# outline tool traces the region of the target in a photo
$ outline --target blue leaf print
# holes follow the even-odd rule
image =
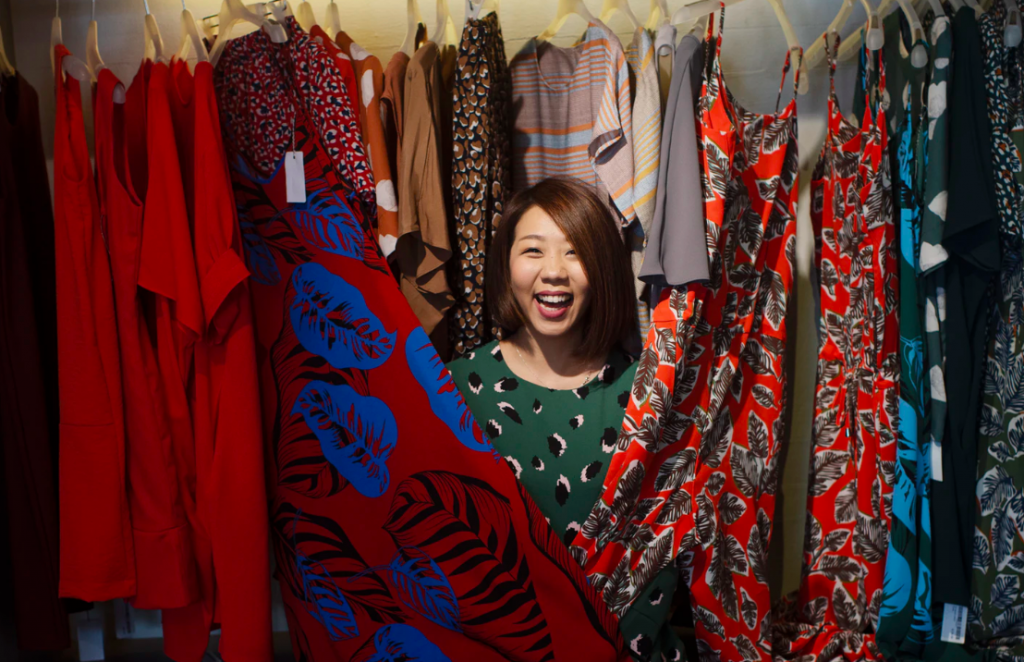
[[[336,641],[350,639],[359,636],[358,626],[350,604],[330,574],[326,570],[322,564],[304,555],[301,551],[296,551],[296,562],[304,593],[304,606],[311,616],[325,627],[331,640]]]
[[[297,398],[291,413],[301,413],[310,429],[319,440],[324,457],[364,496],[373,498],[383,495],[389,486],[390,476],[386,463],[397,442],[397,426],[393,414],[384,402],[372,396],[362,396],[347,385],[335,385],[319,381],[310,381]]]
[[[497,463],[500,458],[488,439],[480,428],[466,404],[463,397],[454,383],[449,372],[437,354],[434,347],[422,327],[418,327],[409,334],[406,343],[406,355],[408,364],[413,375],[426,392],[433,412],[448,426],[463,445],[472,450],[492,453]]]
[[[905,558],[896,549],[890,536],[888,552],[886,556],[886,561],[884,574],[883,601],[880,608],[879,617],[881,619],[892,617],[899,614],[910,601],[912,590],[912,579],[909,565]]]
[[[323,180],[310,180],[311,193],[306,203],[292,205],[278,213],[297,227],[304,240],[315,247],[326,252],[355,259],[362,260],[364,252],[364,234],[361,225],[347,204],[339,198],[334,193]]]
[[[454,631],[461,631],[458,603],[451,584],[439,566],[426,554],[415,547],[402,547],[386,569],[389,580],[399,591],[399,595],[402,601],[421,615],[437,624]]]
[[[239,215],[239,221],[247,267],[254,281],[261,284],[271,286],[278,284],[281,279],[281,275],[273,256],[269,248],[251,221],[245,219]]]
[[[420,631],[411,626],[403,624],[393,624],[384,626],[377,630],[373,639],[376,650],[375,654],[365,659],[364,662],[450,662],[449,658],[433,643],[426,638]]]
[[[320,264],[311,262],[298,266],[293,272],[292,285],[296,294],[290,304],[290,319],[297,337],[305,349],[324,358],[336,369],[356,368],[366,370],[377,368],[389,358],[394,349],[397,332],[388,333],[379,319],[369,310],[360,291],[339,276],[332,273]]]

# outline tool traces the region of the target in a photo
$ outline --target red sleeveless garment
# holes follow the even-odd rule
[[[771,661],[771,613],[767,561],[784,429],[786,310],[794,275],[798,163],[795,99],[775,114],[761,115],[743,110],[725,87],[720,64],[723,4],[718,38],[712,38],[713,19],[709,23],[707,66],[698,110],[710,282],[667,291],[655,310],[616,451],[605,482],[605,492],[570,549],[614,612],[622,614],[660,569],[677,559],[689,581],[699,650],[710,659]],[[783,81],[791,66],[787,53]],[[793,82],[798,84],[799,60]]]

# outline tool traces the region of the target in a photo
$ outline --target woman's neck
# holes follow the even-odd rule
[[[523,327],[510,338],[502,341],[503,353],[515,373],[526,380],[548,388],[561,389],[577,388],[589,380],[604,363],[604,356],[599,360],[584,360],[576,353],[581,341],[579,334],[573,333],[552,337],[531,333],[530,329]]]

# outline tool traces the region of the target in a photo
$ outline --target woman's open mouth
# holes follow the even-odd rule
[[[545,318],[551,320],[555,320],[563,317],[571,306],[574,298],[572,294],[567,292],[542,292],[534,296],[540,314]]]

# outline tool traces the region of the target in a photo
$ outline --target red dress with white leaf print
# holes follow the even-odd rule
[[[786,310],[794,274],[798,162],[795,99],[776,114],[760,115],[743,110],[725,89],[720,70],[721,29],[717,40],[708,35],[709,68],[705,71],[697,128],[702,149],[702,170],[710,281],[666,292],[655,310],[618,444],[606,480],[604,494],[571,549],[614,612],[622,614],[658,570],[677,559],[689,579],[700,653],[726,660],[771,660],[771,618],[767,563],[784,421]],[[784,77],[791,64],[787,53]]]
[[[895,228],[890,182],[887,126],[884,112],[868,103],[859,129],[842,116],[834,90],[830,93],[828,134],[812,182],[812,206],[821,312],[816,394],[802,580],[798,596],[785,599],[776,632],[776,653],[788,659],[808,655],[827,660],[844,651],[848,659],[882,659],[873,639],[882,600],[891,511],[892,481],[896,458],[896,427],[898,423],[899,330],[895,298],[898,286]],[[885,90],[885,73],[878,57],[878,89]]]

